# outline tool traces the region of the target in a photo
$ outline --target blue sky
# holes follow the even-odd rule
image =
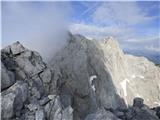
[[[124,50],[140,50],[149,50],[153,52],[160,52],[160,27],[159,23],[160,19],[160,2],[86,2],[81,1],[77,2],[2,2],[2,47],[12,43],[18,40],[26,45],[30,48],[34,49],[38,51],[43,55],[50,51],[55,51],[65,44],[66,31],[69,30],[73,33],[81,34],[89,38],[96,38],[98,41],[108,36],[114,36],[119,42],[121,46]]]

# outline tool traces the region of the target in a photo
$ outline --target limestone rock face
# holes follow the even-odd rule
[[[37,52],[29,50],[22,45],[18,42],[15,43],[1,50],[1,61],[2,69],[1,67],[2,75],[2,89],[1,87],[2,93],[1,91],[2,97],[2,120],[18,120],[63,120],[72,120],[73,116],[72,114],[73,110],[71,106],[63,109],[60,99],[59,95],[57,94],[55,82],[52,79],[53,74],[51,69],[44,63],[41,57]]]
[[[155,66],[154,63],[151,62],[147,59],[143,57],[137,57],[130,55],[125,55],[127,60],[128,68],[128,73],[129,73],[127,82],[127,86],[126,90],[131,92],[133,94],[131,97],[130,95],[126,96],[128,103],[135,97],[140,97],[144,99],[146,104],[152,107],[160,105],[160,71],[160,67]],[[130,93],[130,92],[128,93],[129,95]]]
[[[89,40],[84,37],[80,35],[71,35],[67,45],[63,49],[57,53],[51,61],[52,70],[53,70],[56,77],[53,78],[56,83],[61,96],[68,96],[68,99],[73,102],[68,104],[72,104],[74,111],[74,115],[77,119],[80,118],[84,119],[87,114],[91,113],[96,110],[102,106],[108,109],[109,108],[115,109],[119,108],[124,109],[129,105],[132,105],[132,100],[136,97],[142,97],[149,106],[156,106],[160,101],[159,93],[160,75],[159,76],[160,69],[151,62],[145,58],[141,57],[137,57],[129,55],[124,54],[120,47],[118,43],[113,37],[109,37],[101,41]]]

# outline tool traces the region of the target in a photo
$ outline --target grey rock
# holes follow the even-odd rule
[[[154,111],[149,109],[150,107],[158,105],[160,100],[160,68],[156,67],[152,62],[143,57],[137,57],[130,55],[124,54],[116,40],[112,37],[106,38],[102,41],[89,40],[80,35],[71,35],[66,46],[57,53],[48,65],[44,63],[39,53],[30,50],[24,47],[18,42],[15,43],[1,50],[2,72],[2,119],[25,120],[45,120],[43,119],[52,120],[106,120],[158,120],[155,114],[159,115],[158,110]],[[134,100],[133,106],[126,111],[127,105],[131,107],[133,98]],[[141,97],[144,99],[138,98],[134,97]],[[146,103],[149,107],[145,105]]]
[[[121,111],[116,111],[112,113],[119,118],[120,118],[124,120],[125,118],[125,113]]]
[[[61,111],[61,106],[59,101],[59,105],[57,102],[54,101],[57,101],[55,96],[52,100],[51,98],[51,102],[50,100],[44,107],[44,110],[46,114],[47,119],[50,120],[54,119],[54,114],[57,108],[58,111],[60,109]],[[59,114],[61,115],[60,112]],[[57,112],[57,114],[58,114],[58,113]],[[60,117],[61,117],[61,116],[60,115]],[[57,118],[59,120],[60,118],[59,119]]]
[[[73,120],[73,110],[71,106],[69,106],[63,110],[62,113],[62,120]]]
[[[24,52],[26,49],[20,44],[21,43],[17,41],[17,43],[16,41],[13,45],[12,43],[11,50],[12,54],[14,55]]]
[[[156,112],[156,114],[160,120],[160,106],[156,107],[152,109]]]
[[[57,81],[57,84],[62,95],[63,94],[67,94],[71,95],[74,99],[74,106],[77,110],[81,117],[84,118],[88,113],[92,112],[98,108],[98,107],[103,106],[109,108],[126,107],[124,102],[121,98],[116,91],[116,88],[114,84],[114,79],[112,76],[112,72],[107,69],[112,67],[109,63],[105,64],[105,61],[107,61],[107,56],[105,57],[103,52],[107,50],[104,47],[104,51],[102,51],[103,49],[100,43],[93,41],[88,40],[84,37],[83,36],[75,35],[76,36],[71,36],[70,40],[67,46],[64,48],[59,52],[57,54],[53,59],[51,63],[52,68],[54,72],[55,77],[54,75],[53,81]],[[90,78],[93,76],[97,76],[93,86],[90,83]],[[95,90],[91,89],[94,85]],[[115,44],[116,48],[118,47]],[[119,49],[116,52],[118,51]]]
[[[71,95],[61,95],[60,98],[62,106],[65,108],[71,105],[72,105],[73,101],[73,99]]]
[[[39,104],[42,106],[48,103],[50,100],[48,97],[46,97],[42,98],[40,101],[39,99]]]
[[[22,47],[24,46],[19,43],[20,42],[16,42],[6,48],[2,49],[2,61],[9,70],[14,70],[16,74],[16,79],[25,79],[30,78],[36,74],[37,74],[42,71],[46,67],[44,62],[43,61],[41,57],[38,52],[27,50],[29,49]]]
[[[55,95],[51,94],[53,95],[48,95],[48,97],[51,101],[52,100],[56,98],[56,95]]]
[[[149,110],[151,109],[147,106],[143,104],[143,99],[141,98],[135,98],[133,101],[134,103],[132,107],[128,108],[128,111],[126,113],[126,119],[129,120],[159,120],[157,116],[156,117],[156,113],[152,110]]]
[[[38,104],[34,104],[30,103],[32,104],[27,105],[27,108],[32,112],[36,112],[34,111],[38,110],[39,107]]]
[[[137,98],[139,97],[135,98],[134,97],[133,104],[134,107],[139,107],[139,108],[143,107],[143,101],[145,101],[141,98]]]
[[[26,78],[31,77],[37,74],[42,71],[45,67],[45,65],[42,60],[42,59],[38,53],[33,51],[27,51],[23,53],[18,56],[17,56],[15,60],[19,68],[21,68],[25,74],[26,76]],[[21,75],[21,73],[20,75],[18,70],[17,73],[20,77]]]
[[[8,119],[14,116],[14,115],[19,116],[22,108],[24,104],[25,100],[26,101],[28,93],[28,85],[26,83],[19,81],[17,82],[12,86],[8,89],[2,92],[2,105],[1,103],[2,107],[1,105],[2,111],[2,119]]]
[[[62,110],[61,103],[60,102],[60,98],[57,96],[54,100],[54,102],[51,107],[51,110],[49,115],[49,119],[52,120],[52,119],[55,120],[53,119],[57,120],[61,120],[62,116],[61,112]]]
[[[45,115],[43,109],[39,109],[41,110],[36,111],[35,116],[35,120],[45,120]]]
[[[43,83],[50,83],[52,78],[52,74],[50,69],[45,69],[41,74],[40,72],[40,76],[43,81]]]
[[[45,94],[45,90],[42,80],[37,76],[33,77],[30,81],[27,81],[30,83],[31,91],[32,96],[37,97],[35,98],[39,99]]]
[[[71,106],[69,106],[64,109],[63,109],[60,101],[60,97],[59,96],[55,96],[57,97],[53,97],[55,98],[53,99],[48,103],[45,105],[44,110],[46,114],[47,119],[50,120],[73,120],[73,110]]]
[[[102,108],[102,109],[97,110],[96,112],[88,115],[85,119],[86,120],[121,120],[115,116],[115,115],[108,111],[104,111],[106,110]]]
[[[2,112],[1,110],[2,113],[2,117],[1,115],[2,119],[8,119],[14,116],[15,113],[14,108],[14,101],[16,97],[17,96],[13,93],[9,93],[4,96],[2,94],[2,99],[1,103],[2,102],[1,106]]]
[[[135,120],[159,120],[157,116],[152,114],[149,114],[151,113],[146,110],[140,109],[137,111],[138,110],[133,110],[133,113],[129,113],[131,114],[128,116],[127,115],[127,120],[132,120],[130,119]],[[128,115],[128,113],[126,114]]]
[[[15,77],[13,72],[7,70],[3,63],[1,61],[1,90],[3,90],[9,87],[15,83]]]
[[[95,111],[99,107],[111,108],[115,109],[120,108],[126,108],[126,103],[128,106],[132,105],[132,100],[136,97],[142,97],[146,100],[145,103],[151,107],[159,103],[160,99],[160,78],[159,71],[160,73],[160,68],[156,67],[152,62],[143,57],[138,57],[130,55],[124,54],[117,41],[112,37],[108,37],[101,41],[89,40],[84,37],[80,35],[70,35],[70,39],[67,45],[58,52],[50,62],[52,70],[54,74],[51,86],[52,85],[56,84],[61,95],[69,94],[74,98],[73,102],[77,112],[82,119],[88,114]],[[96,75],[96,79],[92,80],[89,79]],[[53,90],[51,88],[51,93]]]
[[[3,77],[2,83],[3,87],[2,88],[3,92],[2,94],[2,98],[4,105],[2,106],[2,110],[4,114],[3,118],[9,119],[11,118],[16,119],[20,119],[33,120],[37,117],[35,115],[37,110],[41,108],[51,100],[47,96],[47,99],[43,99],[43,100],[40,98],[45,98],[49,93],[50,82],[52,77],[51,72],[49,67],[48,69],[46,65],[43,61],[39,53],[30,50],[24,47],[18,42],[15,43],[1,50],[2,51],[2,55],[1,59],[4,64],[4,66],[2,63],[2,79]],[[6,115],[9,110],[10,114]],[[14,76],[15,74],[15,79],[14,77],[13,74]],[[24,84],[25,81],[25,86]]]

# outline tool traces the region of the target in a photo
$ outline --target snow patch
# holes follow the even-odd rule
[[[120,84],[123,90],[125,98],[127,96],[127,92],[126,87],[128,81],[129,83],[129,80],[128,79],[124,79]]]
[[[93,91],[97,91],[96,90],[94,85],[90,86],[92,87]]]
[[[136,93],[136,97],[138,97],[142,98],[141,95],[137,94]]]
[[[154,104],[160,106],[160,102],[154,102]]]
[[[92,75],[92,77],[91,75],[89,80],[91,87],[93,90],[94,91],[96,91],[95,86],[93,82],[93,80],[97,78],[97,76],[96,75]]]
[[[134,78],[136,77],[134,73],[131,77]]]
[[[91,84],[93,80],[97,78],[97,76],[96,75],[92,75],[91,77],[90,75],[90,84]]]
[[[139,74],[139,78],[144,79],[144,76],[140,75]]]
[[[89,37],[86,36],[87,39],[89,40],[93,40],[93,38]]]
[[[144,79],[144,76],[140,75],[137,75],[137,77],[134,73],[131,77],[131,78],[135,79],[134,78],[138,77],[142,79]]]

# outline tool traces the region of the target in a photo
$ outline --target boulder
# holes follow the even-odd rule
[[[2,94],[1,106],[2,112],[1,110],[2,114],[1,118],[2,116],[2,119],[8,119],[14,116],[16,111],[14,111],[14,102],[16,98],[16,95],[13,93],[9,93],[5,95]]]
[[[15,77],[13,72],[7,70],[3,63],[1,61],[1,90],[3,90],[9,87],[15,83],[16,82]]]
[[[13,43],[10,48],[12,54],[15,55],[19,54],[25,51],[26,49],[21,45],[19,41],[18,41],[14,43]]]
[[[156,114],[160,120],[160,106],[157,107],[153,108],[152,108],[156,113]]]
[[[133,101],[133,106],[127,109],[129,110],[125,113],[126,115],[126,119],[129,120],[159,120],[157,116],[156,117],[156,113],[147,106],[143,104],[143,99],[141,98],[135,98]]]
[[[46,115],[47,119],[52,120],[73,120],[73,110],[71,106],[65,107],[67,108],[62,108],[62,105],[60,101],[60,97],[59,96],[55,96],[50,102],[46,104],[44,108]]]
[[[14,116],[19,116],[22,108],[24,104],[24,103],[27,99],[28,91],[28,85],[26,83],[19,81],[18,80],[15,84],[8,89],[2,92],[2,105],[1,103],[2,107],[1,105],[2,111],[2,119],[8,119],[13,117]]]
[[[133,107],[139,107],[139,108],[143,107],[143,101],[145,101],[141,98],[138,97],[134,98],[133,103]]]

